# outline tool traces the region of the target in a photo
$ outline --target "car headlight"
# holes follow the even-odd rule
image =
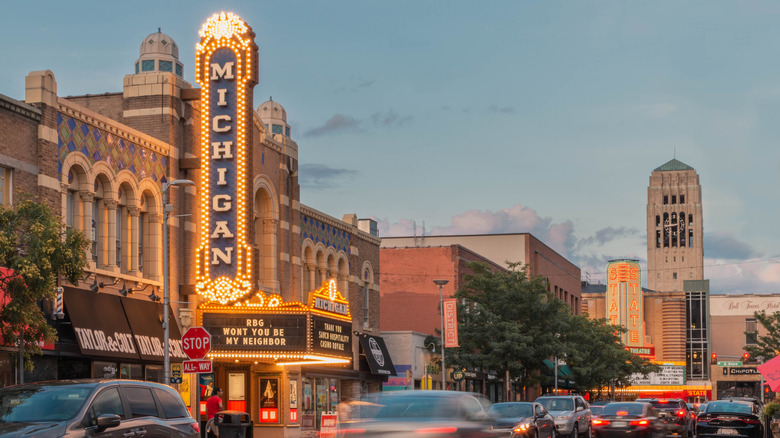
[[[527,431],[530,427],[530,423],[526,422],[518,424],[514,427],[513,431],[516,433],[523,433]]]

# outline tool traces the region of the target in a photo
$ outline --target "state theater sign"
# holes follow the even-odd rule
[[[196,79],[201,88],[201,185],[199,189],[200,227],[196,266],[196,290],[204,303],[198,309],[198,323],[212,335],[212,350],[207,357],[215,359],[253,359],[264,358],[277,364],[306,363],[349,363],[352,359],[352,320],[347,302],[337,290],[333,279],[310,294],[309,303],[285,303],[280,295],[254,290],[251,268],[251,248],[247,243],[250,167],[253,122],[252,91],[258,80],[258,50],[252,29],[236,15],[224,12],[213,16],[202,26],[196,56]]]

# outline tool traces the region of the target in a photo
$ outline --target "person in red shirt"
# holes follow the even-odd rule
[[[217,436],[211,429],[213,425],[212,419],[214,418],[215,414],[223,410],[224,410],[223,405],[222,397],[223,393],[220,387],[214,387],[212,393],[213,395],[207,399],[206,403],[206,407],[207,421],[211,428],[209,428],[208,435],[209,438],[213,438]]]

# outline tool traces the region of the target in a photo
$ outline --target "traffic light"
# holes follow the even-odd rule
[[[718,359],[717,353],[712,353],[711,356],[711,364],[713,365],[717,365],[717,357]]]
[[[748,352],[744,352],[742,355],[743,363],[746,363],[750,361],[750,354]]]

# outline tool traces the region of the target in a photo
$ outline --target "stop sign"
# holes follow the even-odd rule
[[[202,327],[190,327],[182,337],[182,348],[185,354],[191,359],[201,359],[211,350],[211,335]]]

